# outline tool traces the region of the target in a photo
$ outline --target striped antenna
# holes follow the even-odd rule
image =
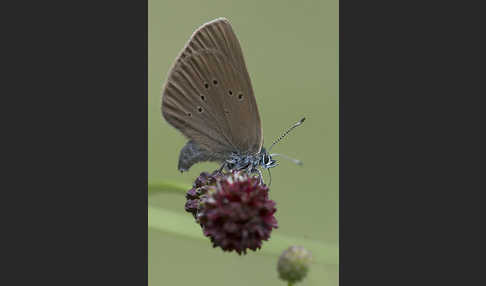
[[[281,135],[275,140],[269,148],[268,151],[270,151],[274,145],[278,143],[284,138],[285,138],[287,134],[295,128],[299,126],[305,121],[305,117],[295,123]]]

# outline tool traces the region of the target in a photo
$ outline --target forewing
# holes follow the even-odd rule
[[[162,94],[162,113],[165,119],[173,126],[178,129],[188,138],[210,152],[225,153],[236,151],[243,152],[256,153],[260,151],[263,139],[259,114],[250,79],[246,67],[240,45],[228,21],[224,17],[210,22],[197,29],[176,60],[170,72]]]

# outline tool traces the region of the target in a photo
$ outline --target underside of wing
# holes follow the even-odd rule
[[[162,113],[165,119],[173,126],[178,129],[189,139],[195,142],[201,147],[209,151],[218,153],[241,152],[256,153],[260,151],[263,140],[259,114],[251,83],[245,64],[239,43],[227,19],[220,18],[204,25],[195,32],[178,57],[170,71],[162,95]]]
[[[218,153],[212,153],[200,147],[193,141],[189,141],[181,150],[179,156],[178,166],[178,170],[182,172],[189,170],[191,166],[199,162],[213,161],[214,162],[220,162],[224,161],[224,154]]]

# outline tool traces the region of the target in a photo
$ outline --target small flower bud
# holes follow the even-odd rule
[[[281,279],[293,284],[293,283],[301,281],[306,275],[308,271],[312,258],[311,253],[304,248],[299,246],[292,246],[285,250],[282,254],[279,259],[277,268],[279,275]]]

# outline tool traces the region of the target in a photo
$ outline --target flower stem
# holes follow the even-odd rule
[[[203,241],[208,243],[208,238],[201,233],[201,228],[190,215],[172,211],[162,208],[149,205],[148,212],[148,225],[149,229],[161,231],[186,238]],[[329,244],[319,241],[308,239],[301,237],[295,237],[287,236],[283,234],[275,233],[271,237],[258,252],[264,255],[269,255],[277,257],[281,255],[282,251],[290,245],[305,245],[308,250],[315,254],[315,263],[320,263],[332,265],[339,265],[339,256],[338,245]]]
[[[149,194],[162,193],[174,193],[183,194],[191,188],[191,186],[179,183],[177,183],[166,181],[160,181],[156,182],[149,182],[148,185]]]

